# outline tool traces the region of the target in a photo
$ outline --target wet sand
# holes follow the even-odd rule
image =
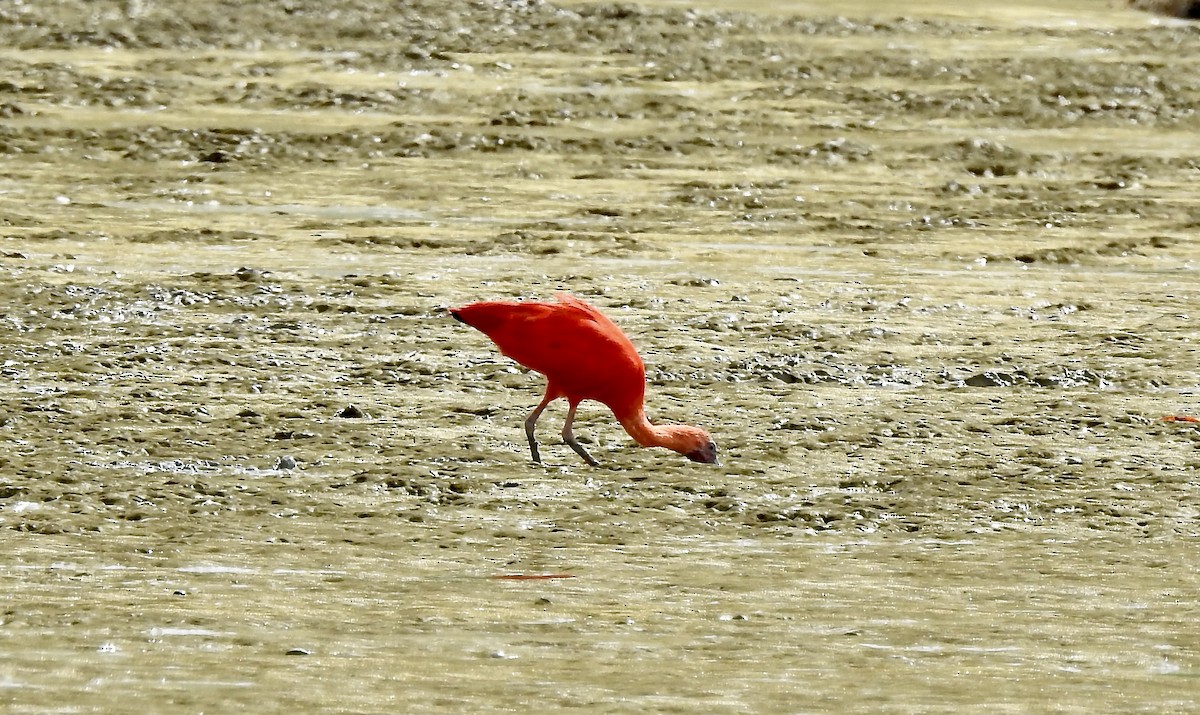
[[[198,3],[146,2],[16,5],[6,9],[0,93],[0,469],[0,700],[8,712],[417,711],[781,712],[1186,711],[1200,709],[1198,425],[1160,418],[1197,412],[1197,115],[1194,25],[1115,7],[1018,5],[992,15],[972,4],[869,7],[843,18],[803,2],[741,15],[707,7],[514,3],[281,3],[227,16]],[[565,407],[542,417],[544,467],[530,463],[521,425],[542,387],[444,309],[483,298],[542,297],[565,288],[602,307],[631,335],[647,362],[652,417],[707,426],[722,449],[722,467],[697,466],[666,450],[639,450],[599,405],[584,406],[574,431],[602,466],[590,469],[555,438]],[[557,574],[571,579],[497,580],[503,574]]]

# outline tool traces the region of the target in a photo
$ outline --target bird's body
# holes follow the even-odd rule
[[[453,310],[455,317],[487,335],[505,355],[528,368],[545,375],[559,397],[595,400],[608,405],[620,419],[619,410],[642,406],[645,386],[644,366],[632,343],[614,323],[592,306],[572,296],[560,294],[558,303],[536,302],[480,302]]]
[[[533,428],[548,403],[559,398],[568,399],[569,411],[563,433],[564,440],[589,464],[597,464],[574,439],[571,427],[577,407],[582,400],[595,400],[608,406],[627,432],[642,446],[663,446],[684,454],[694,461],[716,463],[716,448],[705,430],[684,425],[655,426],[647,420],[644,412],[645,372],[643,363],[634,346],[621,329],[595,307],[569,294],[558,293],[556,303],[502,301],[480,302],[449,310],[452,316],[486,334],[504,354],[521,364],[546,376],[548,385],[543,399],[526,421],[526,430],[534,462],[540,460]]]

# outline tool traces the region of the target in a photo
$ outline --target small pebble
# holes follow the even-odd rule
[[[366,415],[360,409],[353,405],[348,405],[336,414],[335,416],[339,418],[350,419],[355,419],[362,418]]]

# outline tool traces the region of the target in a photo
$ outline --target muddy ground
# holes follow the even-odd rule
[[[0,698],[9,712],[396,711],[804,712],[1185,711],[1200,709],[1199,430],[1163,415],[1198,413],[1198,26],[1107,6],[1019,4],[1002,12],[938,3],[862,8],[848,18],[802,4],[751,14],[626,4],[289,2],[259,4],[140,1],[0,4],[0,580]],[[555,439],[563,408],[543,417],[545,466],[530,464],[521,427],[542,383],[500,357],[484,337],[446,317],[445,307],[484,298],[543,297],[564,288],[605,308],[643,350],[654,419],[706,425],[722,448],[722,467],[697,466],[668,451],[637,449],[599,405],[585,406],[575,433],[603,465],[589,469]],[[554,574],[571,578],[505,581],[502,574]]]

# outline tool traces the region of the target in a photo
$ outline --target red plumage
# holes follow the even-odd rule
[[[644,414],[645,376],[644,365],[633,344],[621,329],[595,307],[569,294],[558,293],[556,303],[503,301],[481,302],[450,309],[453,317],[481,331],[493,341],[504,355],[547,377],[547,389],[542,401],[525,422],[533,460],[540,461],[533,428],[548,403],[560,397],[568,400],[569,410],[563,433],[564,440],[591,465],[597,463],[574,439],[571,429],[577,405],[583,400],[594,400],[607,405],[629,434],[642,446],[663,446],[679,451],[695,461],[716,463],[716,448],[708,434],[701,429],[684,425],[656,426],[649,423]]]

